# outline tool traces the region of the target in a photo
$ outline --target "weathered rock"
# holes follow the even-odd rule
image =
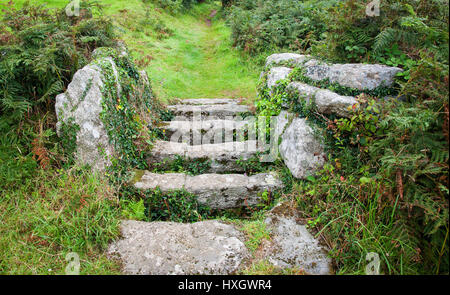
[[[397,67],[392,67],[376,64],[335,64],[331,65],[315,60],[310,60],[304,64],[305,72],[305,76],[317,81],[329,78],[329,82],[341,84],[340,85],[361,90],[372,90],[381,86],[389,87],[393,85],[395,75],[403,70]]]
[[[224,104],[216,104],[194,105],[185,105],[181,104],[168,106],[168,109],[172,111],[175,116],[179,117],[183,117],[189,119],[198,117],[198,119],[206,119],[210,120],[217,119],[229,119],[229,117],[238,116],[242,114],[250,113],[250,110],[248,106],[236,104],[237,103],[228,103]]]
[[[285,129],[289,122],[294,116],[293,114],[283,110],[280,113],[277,117],[276,122],[275,134],[275,138],[278,140],[279,137],[284,133]]]
[[[73,137],[74,134],[68,134],[66,128],[61,128],[67,125],[76,125],[79,129],[76,133],[76,142],[75,159],[77,163],[83,165],[88,164],[95,170],[103,171],[106,167],[110,165],[111,158],[115,155],[114,145],[112,144],[104,125],[102,118],[104,114],[108,114],[112,110],[103,108],[106,102],[104,97],[121,97],[122,90],[121,79],[119,75],[120,70],[115,62],[116,58],[127,58],[127,51],[125,45],[119,41],[116,48],[102,47],[95,49],[92,55],[92,62],[88,65],[76,72],[71,83],[69,84],[66,92],[56,97],[55,107],[58,121],[56,127],[59,136],[68,136]],[[140,71],[136,89],[143,89],[150,84],[146,71]],[[129,106],[135,108],[138,113],[147,108],[140,103]],[[109,85],[112,81],[114,85]],[[108,87],[104,87],[107,82]]]
[[[236,160],[247,160],[254,156],[261,150],[257,145],[257,141],[228,142],[215,144],[190,145],[186,143],[182,143],[165,141],[156,141],[151,152],[148,156],[147,162],[153,167],[156,162],[160,165],[167,165],[179,156],[192,161],[205,160],[209,159],[211,164],[207,172],[213,173],[236,172],[242,172],[244,171],[242,166],[237,164]]]
[[[311,59],[304,63],[303,67],[305,70],[305,75],[313,80],[319,81],[325,79],[329,78],[329,76],[330,66],[326,63],[323,62],[315,59]]]
[[[184,224],[169,222],[148,222],[130,221],[122,221],[121,227],[122,239],[112,244],[107,251],[110,256],[117,257],[122,261],[123,270],[126,274],[139,275],[222,275],[231,274],[237,270],[242,261],[250,255],[243,242],[244,236],[231,225],[225,224],[218,221],[206,221],[190,224]]]
[[[306,61],[309,57],[308,55],[303,55],[292,53],[282,53],[278,54],[273,54],[266,58],[266,67],[279,64],[279,63],[286,62],[292,63],[294,65],[299,65]]]
[[[61,132],[62,122],[77,124],[81,129],[77,132],[76,141],[77,148],[75,157],[79,163],[91,165],[95,170],[103,170],[109,163],[109,158],[113,152],[113,147],[110,145],[108,136],[103,123],[100,118],[100,114],[102,111],[102,106],[101,102],[103,97],[102,90],[104,77],[100,68],[94,65],[88,65],[76,72],[66,92],[57,96],[55,105],[58,122],[57,127],[58,134],[61,136]],[[104,58],[104,62],[110,62],[117,82],[118,78],[117,70],[112,58]],[[100,150],[104,151],[104,155],[100,154]]]
[[[312,236],[304,225],[298,223],[298,215],[296,210],[287,203],[282,203],[273,208],[267,215],[265,222],[271,233],[272,243],[270,247],[269,253],[266,258],[269,262],[276,266],[283,268],[293,268],[302,269],[309,274],[322,275],[331,274],[332,269],[331,264],[331,260],[327,255],[323,247],[320,246],[319,241]]]
[[[299,82],[293,82],[288,85],[287,90],[290,91],[296,91],[299,95],[300,99],[304,99],[308,104],[311,99],[314,99],[317,109],[320,113],[330,114],[334,113],[340,116],[347,117],[350,115],[350,111],[353,105],[357,103],[356,98],[349,96],[342,96],[336,93],[326,89],[322,89],[315,87]]]
[[[233,141],[235,132],[246,128],[248,121],[220,120],[203,120],[199,121],[178,121],[164,122],[161,128],[168,139],[173,142],[185,142],[189,144],[210,144],[216,141],[226,142]],[[243,141],[238,136],[237,141]]]
[[[270,69],[270,70],[267,77],[267,87],[270,88],[271,88],[276,85],[277,82],[281,80],[286,79],[289,74],[292,70],[292,69],[285,67],[274,67]]]
[[[336,82],[341,85],[362,90],[366,89],[371,90],[380,86],[388,87],[393,85],[395,75],[403,70],[399,68],[376,64],[336,64],[331,66],[329,76],[331,82]]]
[[[305,119],[298,118],[294,118],[289,126],[285,130],[282,136],[282,141],[279,147],[280,154],[293,176],[300,179],[303,179],[313,174],[322,167],[325,161],[325,156],[323,152],[323,148],[319,141],[315,137],[312,128],[308,126]]]
[[[284,186],[275,174],[264,173],[251,176],[247,176],[240,174],[204,174],[196,176],[191,176],[180,173],[157,174],[146,171],[140,178],[135,180],[134,187],[143,190],[160,188],[161,192],[167,192],[173,190],[179,190],[183,189],[197,196],[199,203],[207,205],[214,209],[223,209],[257,205],[261,201],[260,194],[265,191],[275,191],[280,189]]]

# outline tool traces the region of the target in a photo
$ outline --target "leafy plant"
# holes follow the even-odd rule
[[[264,221],[251,221],[247,222],[244,222],[244,223],[241,228],[245,233],[247,237],[247,239],[245,243],[247,247],[251,252],[255,252],[259,247],[261,244],[263,240],[270,240],[270,235],[268,230]]]
[[[286,0],[266,1],[236,0],[228,11],[228,21],[232,31],[232,36],[233,44],[239,48],[252,54],[269,51],[277,49],[304,50],[308,48],[317,40],[322,38],[327,27],[322,20],[327,9],[338,2],[332,0],[316,1],[304,1]],[[223,6],[229,6],[228,2]]]
[[[207,219],[211,211],[209,207],[198,203],[196,196],[184,190],[174,191],[163,193],[159,189],[153,190],[149,190],[142,192],[132,189],[131,189],[125,193],[129,196],[141,196],[144,201],[146,218],[147,221],[162,221],[185,222],[195,222]]]
[[[0,38],[0,115],[7,114],[19,121],[25,113],[38,109],[51,110],[54,102],[55,95],[63,91],[71,79],[76,70],[86,64],[91,53],[97,46],[112,46],[114,42],[113,24],[105,17],[93,17],[92,12],[102,8],[99,4],[82,1],[80,18],[75,19],[67,16],[63,10],[53,13],[42,5],[32,6],[27,1],[21,9],[15,9],[12,2],[5,6],[4,13],[0,26],[2,30]]]
[[[142,199],[138,201],[128,200],[122,199],[121,202],[122,212],[122,216],[127,219],[131,219],[135,220],[142,221],[146,219],[145,211],[146,209],[144,204],[144,200]]]

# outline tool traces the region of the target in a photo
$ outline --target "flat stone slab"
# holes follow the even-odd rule
[[[181,120],[181,118],[185,118],[189,119],[193,117],[196,118],[201,119],[201,118],[210,120],[215,119],[233,119],[234,116],[238,116],[242,114],[250,113],[250,109],[248,106],[233,103],[229,104],[221,104],[199,105],[172,105],[167,108],[173,112],[177,120]]]
[[[272,244],[267,252],[269,253],[266,258],[269,262],[276,266],[283,268],[299,268],[305,270],[308,274],[321,275],[331,274],[332,270],[331,261],[324,248],[320,245],[318,240],[313,237],[309,232],[306,227],[298,222],[298,212],[288,203],[282,203],[273,208],[267,215],[265,222],[268,228],[271,232],[271,240]]]
[[[257,146],[257,141],[228,142],[217,144],[190,145],[186,143],[182,143],[165,141],[156,141],[150,153],[147,158],[147,162],[151,166],[156,163],[163,165],[169,163],[174,160],[179,156],[192,161],[210,159],[211,165],[207,172],[211,173],[240,172],[244,171],[242,167],[235,162],[238,160],[247,160],[256,155],[261,150]]]
[[[210,98],[203,98],[199,99],[182,99],[179,104],[190,105],[211,105],[218,104],[216,105],[229,104],[238,104],[240,100],[234,99],[226,99],[216,98],[218,99]]]
[[[206,144],[210,144],[216,141],[221,142],[229,142],[234,140],[234,133],[245,129],[248,124],[248,121],[222,120],[203,120],[199,121],[176,121],[164,122],[161,128],[170,142],[184,142],[192,145]],[[237,141],[242,141],[237,135]]]
[[[317,107],[317,109],[320,113],[329,114],[335,113],[336,114],[343,117],[348,117],[351,113],[350,111],[353,105],[357,103],[356,97],[347,96],[343,96],[336,93],[332,91],[326,89],[322,89],[299,82],[293,82],[288,85],[287,90],[293,92],[295,92],[299,95],[300,99],[304,99],[307,103],[308,102],[313,99]]]
[[[183,189],[197,196],[199,203],[207,205],[214,209],[223,209],[257,205],[261,202],[260,194],[266,191],[275,191],[280,189],[284,186],[275,173],[263,173],[250,176],[239,174],[204,174],[196,176],[191,176],[181,173],[176,173],[158,174],[145,171],[145,173],[133,184],[135,188],[143,190],[154,189],[159,188],[162,192],[166,192]]]
[[[304,63],[303,67],[306,69],[306,76],[314,80],[322,80],[328,78],[331,83],[337,83],[341,85],[361,90],[371,90],[381,86],[389,87],[393,85],[395,75],[403,70],[397,67],[393,67],[377,64],[333,64],[331,65],[312,59]]]
[[[122,222],[120,227],[122,238],[109,246],[108,253],[109,257],[116,257],[121,260],[124,273],[132,275],[220,275],[233,274],[239,267],[242,261],[250,255],[243,242],[244,236],[233,226],[217,221],[206,221],[190,224],[185,224],[169,222],[144,222],[128,220]]]

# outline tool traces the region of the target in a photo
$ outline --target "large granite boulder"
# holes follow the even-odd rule
[[[372,90],[380,86],[389,87],[393,85],[396,74],[403,71],[403,70],[397,67],[392,67],[376,64],[333,64],[331,65],[312,59],[304,63],[305,75],[313,80],[319,81],[317,80],[329,79],[330,82],[361,90]]]
[[[297,93],[301,99],[304,99],[308,103],[313,99],[318,111],[325,114],[331,114],[333,113],[343,117],[348,117],[351,112],[352,106],[357,103],[356,98],[349,96],[343,96],[336,93],[332,91],[326,89],[322,89],[299,82],[292,82],[287,86],[287,91],[291,91]]]
[[[104,77],[101,68],[95,65],[90,64],[76,72],[71,83],[69,85],[66,92],[57,96],[55,105],[58,122],[57,123],[57,131],[60,136],[64,136],[62,128],[63,124],[75,124],[80,128],[76,135],[76,152],[75,157],[77,162],[90,165],[96,170],[104,170],[110,163],[110,157],[114,151],[113,147],[109,142],[109,138],[103,122],[100,117],[103,108],[102,103],[103,94],[102,93]],[[106,57],[103,61],[111,64],[117,82],[118,84],[118,75],[116,66],[111,57]]]
[[[393,85],[394,77],[403,70],[397,67],[393,67],[377,64],[329,64],[316,59],[308,55],[303,55],[292,53],[271,54],[266,60],[266,69],[276,66],[279,70],[274,70],[273,74],[274,78],[271,81],[278,81],[274,79],[289,71],[285,68],[291,69],[295,67],[300,67],[305,69],[305,76],[317,81],[321,80],[328,79],[333,83],[337,83],[344,86],[361,90],[372,90],[381,86],[389,87]],[[269,85],[275,85],[273,82]]]
[[[129,220],[122,222],[121,227],[122,239],[110,245],[108,252],[110,256],[119,258],[123,266],[123,271],[127,274],[138,275],[220,275],[231,274],[237,271],[243,260],[248,257],[249,253],[244,243],[244,235],[233,226],[217,221],[206,221],[190,224],[185,224],[169,222],[142,222]]]
[[[300,118],[294,118],[290,124],[285,129],[281,137],[281,143],[279,146],[279,151],[282,158],[292,174],[295,178],[302,179],[314,174],[322,167],[325,162],[325,157],[322,145],[316,138],[311,127],[307,124],[306,119]]]
[[[112,111],[104,108],[105,96],[120,99],[122,91],[121,79],[119,74],[120,70],[115,62],[116,58],[127,58],[126,48],[120,47],[117,49],[101,47],[95,50],[92,55],[93,61],[88,65],[77,71],[74,76],[65,93],[59,94],[56,98],[55,106],[57,118],[57,132],[59,136],[68,136],[72,137],[72,135],[67,133],[66,127],[71,125],[76,127],[71,130],[79,129],[76,132],[76,143],[75,158],[76,162],[82,165],[88,164],[95,170],[102,171],[111,164],[111,159],[116,152],[101,117],[103,113]],[[150,85],[147,75],[145,71],[141,71],[137,80],[138,84],[135,89],[143,89]],[[143,107],[137,104],[130,107]],[[104,86],[109,84],[108,89]],[[137,113],[142,113],[140,109]]]
[[[294,114],[290,113],[285,110],[282,110],[276,119],[276,123],[273,133],[274,131],[274,138],[275,136],[276,140],[279,140],[281,136],[284,132],[287,126],[291,121],[294,117]]]

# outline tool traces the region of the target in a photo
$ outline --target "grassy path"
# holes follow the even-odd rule
[[[201,4],[193,9],[189,14],[174,16],[163,14],[156,15],[172,32],[168,38],[160,39],[147,32],[145,23],[141,32],[133,31],[124,33],[124,38],[129,46],[136,51],[136,60],[142,59],[146,62],[151,59],[146,68],[152,81],[155,92],[163,100],[174,98],[226,98],[224,97],[254,99],[256,95],[256,84],[259,74],[258,67],[247,60],[235,49],[230,46],[230,31],[222,18],[216,16],[210,27],[205,20],[213,9],[220,9],[214,4]]]
[[[261,68],[248,58],[231,46],[230,36],[231,32],[219,14],[213,18],[210,27],[206,21],[212,11],[221,9],[219,1],[195,5],[191,10],[185,13],[170,14],[151,2],[145,3],[141,0],[99,0],[105,6],[103,14],[112,18],[118,27],[119,37],[124,40],[133,53],[134,58],[140,67],[147,70],[156,94],[163,102],[175,98],[246,98],[248,102],[252,102],[256,97],[256,85]],[[40,0],[39,3],[46,4],[48,8],[64,7],[69,0]],[[15,6],[21,6],[26,0],[15,0]]]

